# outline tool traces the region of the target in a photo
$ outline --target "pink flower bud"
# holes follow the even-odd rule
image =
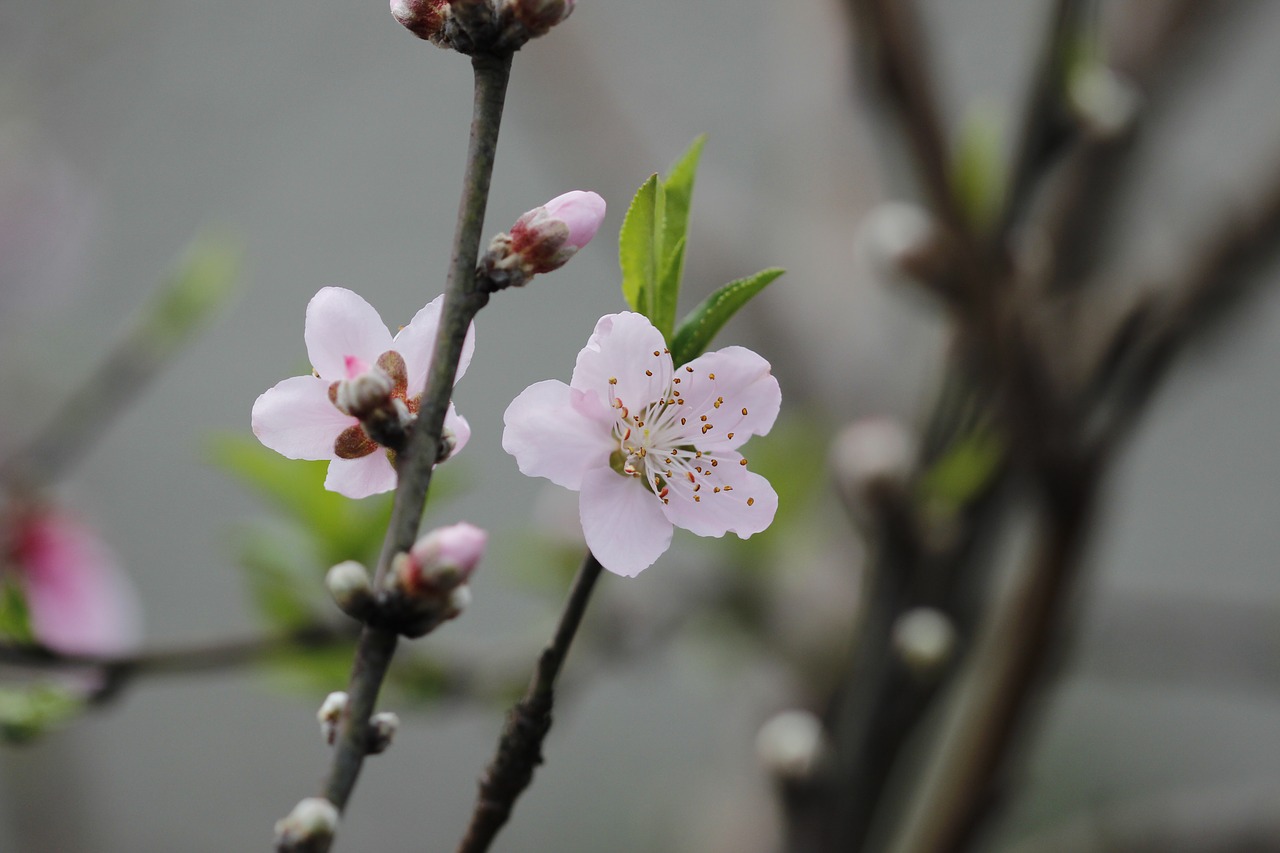
[[[390,0],[390,10],[393,17],[420,38],[439,43],[450,10],[448,0]]]
[[[540,36],[545,34],[554,26],[567,18],[574,8],[574,0],[509,0],[509,7],[513,15],[528,31],[531,36]]]
[[[434,530],[414,543],[409,553],[412,560],[419,572],[425,577],[437,574],[444,571],[457,573],[458,583],[465,583],[483,556],[487,543],[487,532],[469,523],[463,522]]]
[[[509,233],[499,234],[494,238],[480,264],[493,290],[513,286],[521,286],[534,275],[554,270],[563,265],[595,236],[606,212],[606,203],[597,193],[586,191],[572,191],[554,198],[545,205],[526,212],[515,223]]]
[[[569,234],[566,244],[580,250],[591,241],[603,220],[606,212],[606,201],[595,192],[574,190],[560,195],[548,202],[544,208],[550,218],[562,221],[568,226]]]

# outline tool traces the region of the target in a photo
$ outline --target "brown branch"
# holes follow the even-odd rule
[[[542,763],[542,743],[551,726],[557,679],[603,567],[589,552],[573,583],[553,639],[539,657],[532,680],[524,696],[509,713],[496,753],[479,784],[479,793],[466,834],[457,848],[458,853],[484,853],[509,818],[516,800],[530,783],[537,765]]]

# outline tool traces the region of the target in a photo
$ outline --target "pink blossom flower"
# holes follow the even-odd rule
[[[670,544],[674,525],[702,536],[719,537],[730,531],[744,539],[769,527],[777,508],[777,494],[764,478],[747,469],[747,460],[737,452],[750,436],[768,433],[779,411],[782,394],[766,360],[743,347],[729,347],[703,355],[677,369],[660,333],[643,315],[629,312],[602,316],[577,361],[570,385],[553,380],[536,383],[523,391],[506,410],[503,448],[514,456],[522,472],[580,492],[579,513],[587,545],[606,569],[630,577],[653,564]]]
[[[330,460],[325,488],[356,499],[391,490],[397,484],[392,452],[380,447],[365,433],[357,418],[339,409],[338,385],[367,376],[374,385],[390,379],[390,396],[409,417],[417,413],[437,333],[443,297],[438,297],[418,312],[411,322],[392,337],[374,308],[353,291],[327,286],[315,295],[307,306],[304,336],[314,374],[285,379],[256,399],[252,411],[252,430],[263,444],[291,459]],[[454,452],[464,446],[471,435],[469,425],[450,404],[444,424],[455,440]],[[474,328],[468,331],[456,377],[464,375],[474,349]]]
[[[134,589],[105,544],[92,529],[63,514],[44,509],[19,513],[9,531],[10,564],[23,590],[32,631],[38,641],[61,653],[111,655],[126,653],[138,645],[141,633],[140,609]]]

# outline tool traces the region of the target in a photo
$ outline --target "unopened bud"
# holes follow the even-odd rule
[[[331,401],[338,410],[350,416],[363,419],[376,410],[389,405],[395,386],[392,376],[380,365],[370,366],[353,357],[346,357],[347,378],[330,385]],[[403,358],[396,353],[392,354],[403,363]]]
[[[456,618],[465,608],[470,596],[466,584],[482,557],[487,543],[487,532],[464,522],[434,530],[417,541],[409,552],[396,555],[391,562],[382,606],[397,631],[409,637],[421,636],[448,619]]]
[[[390,12],[396,20],[420,38],[431,41],[436,44],[443,46],[443,36],[446,23],[450,15],[450,8],[448,0],[390,0]]]
[[[454,431],[444,426],[442,429],[439,447],[437,455],[437,463],[443,462],[452,456],[458,446],[458,439]]]
[[[533,275],[552,271],[562,266],[594,237],[606,213],[606,203],[597,193],[585,191],[571,191],[553,199],[543,206],[527,212],[520,217],[509,232],[495,236],[480,263],[492,289],[524,285]]]
[[[367,750],[369,754],[379,754],[385,751],[390,745],[400,724],[399,716],[392,712],[379,712],[370,717]]]
[[[335,833],[339,818],[339,812],[333,804],[324,798],[314,797],[301,800],[288,815],[275,824],[275,841],[277,853],[319,853],[328,849]]]
[[[918,607],[904,613],[895,621],[892,631],[893,648],[906,666],[920,677],[931,677],[950,661],[956,644],[956,632],[951,620],[942,612],[934,608]]]
[[[327,743],[331,745],[335,742],[340,722],[347,709],[349,702],[348,693],[340,691],[329,693],[317,713],[317,719],[320,724],[321,732]]]
[[[944,236],[925,209],[916,204],[902,201],[889,201],[878,204],[866,214],[858,228],[854,241],[854,254],[861,257],[881,280],[894,285],[917,282],[935,283],[945,276],[949,261]]]
[[[831,461],[840,488],[850,506],[860,513],[869,514],[886,500],[894,500],[902,495],[912,471],[915,450],[912,436],[900,422],[886,417],[871,417],[854,422],[839,433],[832,446]]]
[[[574,0],[507,0],[505,11],[509,10],[510,14],[528,31],[529,36],[534,37],[544,35],[553,27],[568,17],[574,7]]]
[[[370,578],[364,566],[355,561],[346,561],[332,567],[326,575],[325,581],[327,589],[340,609],[349,616],[361,621],[366,621],[375,609],[376,602]]]
[[[757,756],[766,770],[782,781],[801,781],[811,777],[823,759],[826,751],[826,741],[821,722],[813,713],[801,710],[788,710],[775,715],[760,728],[756,740]]]
[[[1142,101],[1140,93],[1127,79],[1101,64],[1092,64],[1070,75],[1067,87],[1067,101],[1086,131],[1096,138],[1105,140],[1117,138],[1128,132],[1137,117]]]

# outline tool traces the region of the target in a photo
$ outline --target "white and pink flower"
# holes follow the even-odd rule
[[[521,393],[506,410],[503,447],[516,458],[520,471],[580,492],[579,512],[587,544],[605,569],[631,577],[653,564],[669,545],[676,525],[701,536],[719,537],[731,531],[744,539],[769,527],[777,508],[777,495],[766,479],[750,471],[738,449],[753,435],[764,435],[772,426],[780,409],[781,391],[767,361],[748,349],[735,346],[704,354],[676,368],[661,334],[643,315],[628,312],[603,316],[577,361],[570,385],[552,379],[534,384]]]
[[[368,375],[373,386],[389,382],[391,399],[409,417],[416,416],[438,330],[443,297],[436,298],[417,313],[413,320],[393,337],[374,308],[360,296],[345,288],[323,287],[307,306],[304,337],[314,374],[285,379],[256,399],[252,411],[252,431],[264,445],[292,459],[330,460],[325,488],[356,499],[394,489],[397,480],[392,453],[372,440],[350,411],[349,401],[338,395],[339,386]],[[450,403],[444,426],[453,437],[453,453],[462,448],[470,437],[470,427]],[[466,337],[455,380],[464,374],[474,351],[474,327]]]
[[[63,513],[43,508],[19,511],[8,526],[8,564],[24,594],[31,630],[37,641],[60,653],[110,656],[127,653],[137,647],[141,638],[141,611],[135,589],[117,563],[110,550],[93,529]]]

